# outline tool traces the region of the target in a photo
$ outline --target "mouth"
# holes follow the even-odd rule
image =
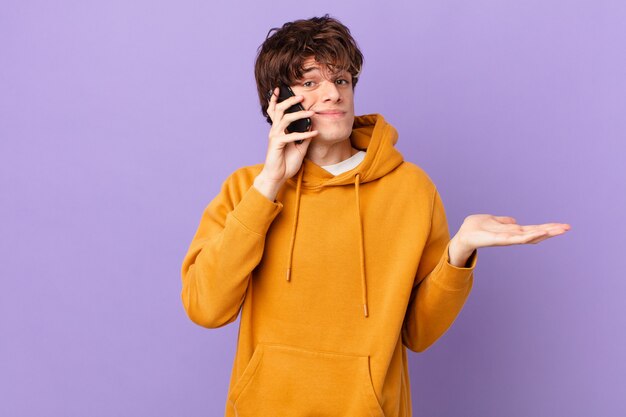
[[[326,112],[316,112],[316,115],[322,117],[326,118],[337,119],[341,118],[345,116],[346,112],[338,111],[330,111]]]

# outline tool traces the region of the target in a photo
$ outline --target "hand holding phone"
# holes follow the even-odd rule
[[[289,133],[300,132],[306,132],[310,130],[311,126],[311,119],[308,117],[295,120],[288,125],[286,129]],[[277,104],[295,95],[290,87],[281,83],[279,87],[279,94],[277,100]],[[285,114],[293,113],[306,110],[300,103],[296,103],[284,111]],[[269,101],[274,91],[269,91],[267,97]],[[295,144],[301,144],[304,140],[296,140]]]
[[[267,111],[268,117],[272,124],[268,136],[269,140],[265,163],[262,170],[255,179],[254,185],[260,192],[273,201],[278,191],[284,182],[295,175],[301,167],[312,138],[319,133],[315,130],[311,130],[311,124],[310,117],[316,112],[305,110],[299,102],[303,100],[302,96],[294,96],[293,92],[287,87],[283,87],[284,92],[287,96],[282,103],[278,103],[279,87],[268,93],[269,101]]]

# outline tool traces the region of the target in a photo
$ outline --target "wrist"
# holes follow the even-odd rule
[[[277,194],[279,190],[282,185],[282,183],[274,181],[268,180],[260,173],[254,180],[253,185],[258,191],[274,203]]]
[[[476,248],[470,246],[464,243],[462,238],[461,237],[460,238],[458,232],[451,240],[451,245],[454,245],[457,251],[462,254],[471,254]]]
[[[448,256],[451,264],[460,267],[464,267],[472,254],[476,248],[474,248],[464,245],[460,239],[456,234],[450,241],[449,246]]]

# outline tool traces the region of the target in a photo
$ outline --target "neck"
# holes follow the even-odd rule
[[[320,166],[332,165],[345,160],[356,154],[359,150],[352,147],[349,137],[348,139],[336,143],[326,144],[320,142],[316,143],[314,139],[308,148],[306,158]]]

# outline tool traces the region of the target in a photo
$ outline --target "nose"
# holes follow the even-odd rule
[[[337,102],[341,100],[341,95],[338,88],[335,82],[325,80],[322,84],[322,99],[324,102],[329,101],[333,102]]]

